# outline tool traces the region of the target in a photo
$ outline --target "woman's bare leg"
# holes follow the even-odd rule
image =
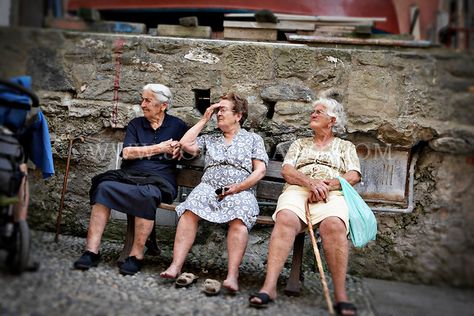
[[[181,269],[185,261],[185,259],[194,242],[197,232],[199,219],[201,218],[187,209],[180,218],[178,224],[175,237],[173,253],[173,260],[170,266],[164,271],[159,275],[163,278],[175,278],[181,273]]]

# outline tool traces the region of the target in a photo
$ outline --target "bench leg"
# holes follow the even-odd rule
[[[120,255],[117,261],[118,264],[122,264],[129,255],[131,251],[133,244],[134,240],[135,222],[135,217],[130,215],[127,215],[127,232],[124,244],[124,246]]]
[[[146,249],[146,253],[147,255],[156,256],[160,255],[161,251],[158,246],[156,240],[156,229],[155,222],[152,230],[145,244],[147,251]]]
[[[300,277],[302,270],[302,264],[304,241],[305,233],[301,233],[296,236],[294,243],[292,264],[289,278],[284,293],[289,296],[300,296],[301,284]]]

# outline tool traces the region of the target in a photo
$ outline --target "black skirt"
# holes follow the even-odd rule
[[[150,220],[154,220],[156,215],[156,209],[161,201],[161,192],[159,188],[152,184],[131,184],[112,181],[102,181],[94,191],[91,197],[91,204],[99,203],[107,207],[126,214]]]

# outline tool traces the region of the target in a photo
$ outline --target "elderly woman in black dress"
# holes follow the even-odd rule
[[[228,223],[229,227],[227,236],[228,268],[227,276],[223,283],[223,287],[232,292],[239,290],[238,281],[238,269],[244,255],[247,244],[249,231],[255,223],[259,213],[259,209],[255,195],[255,184],[265,175],[268,159],[262,138],[258,135],[247,131],[241,127],[247,116],[248,105],[246,100],[233,93],[229,93],[221,98],[220,102],[212,105],[205,112],[202,119],[188,131],[180,141],[183,150],[192,154],[201,153],[205,155],[205,172],[200,183],[190,194],[184,203],[175,208],[180,217],[175,238],[173,260],[169,268],[160,275],[164,278],[176,278],[180,273],[186,257],[194,241],[197,232],[199,220],[203,219],[215,223]],[[219,132],[197,136],[215,113]],[[221,194],[216,194],[216,190],[222,188]]]
[[[178,118],[165,113],[171,107],[172,95],[168,87],[160,84],[148,84],[143,87],[141,107],[144,115],[133,119],[128,124],[124,141],[122,155],[123,160],[120,170],[111,170],[93,178],[90,193],[90,201],[92,208],[85,250],[81,257],[73,263],[76,269],[86,270],[97,265],[100,260],[99,249],[101,238],[112,209],[135,216],[135,231],[134,240],[130,255],[120,267],[120,274],[132,275],[140,270],[143,256],[145,242],[153,228],[156,209],[161,201],[171,203],[176,196],[176,182],[174,174],[176,163],[174,158],[178,155],[180,147],[179,140],[187,130],[186,124]]]

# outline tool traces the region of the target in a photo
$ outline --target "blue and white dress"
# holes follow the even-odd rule
[[[201,218],[214,223],[226,223],[235,219],[241,219],[250,231],[255,222],[259,213],[259,209],[255,194],[255,187],[246,190],[238,193],[226,196],[219,202],[215,189],[244,181],[253,171],[252,159],[262,160],[267,166],[268,162],[268,156],[265,150],[263,140],[259,135],[240,129],[233,139],[230,145],[225,144],[225,138],[221,132],[203,135],[199,136],[196,141],[201,153],[205,155],[205,171],[200,184],[194,188],[186,200],[175,208],[179,217],[187,210],[192,212]]]

